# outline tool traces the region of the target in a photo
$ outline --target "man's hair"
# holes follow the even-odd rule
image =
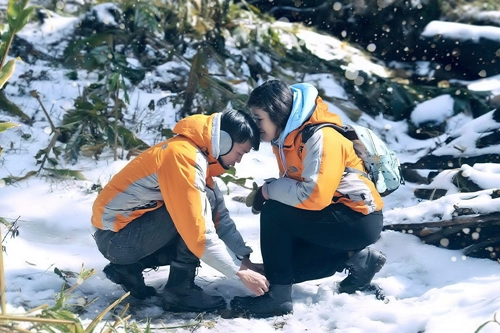
[[[244,143],[249,140],[250,140],[253,150],[258,150],[260,145],[260,131],[257,125],[249,114],[243,111],[232,109],[224,110],[221,117],[221,127],[220,129],[228,133],[232,139],[233,143]]]
[[[286,127],[287,122],[292,110],[293,104],[293,93],[289,85],[283,81],[276,79],[271,79],[254,89],[250,94],[246,104],[247,108],[255,107],[261,109],[269,114],[270,119],[276,126],[282,130]]]

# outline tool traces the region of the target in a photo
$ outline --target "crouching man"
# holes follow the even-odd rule
[[[229,110],[210,116],[196,115],[185,118],[178,122],[174,128],[175,137],[151,147],[136,157],[114,176],[98,195],[93,206],[92,224],[95,228],[94,238],[99,250],[110,263],[104,268],[104,272],[110,280],[120,285],[135,298],[142,299],[156,294],[155,288],[146,285],[142,273],[144,269],[170,265],[169,277],[163,291],[163,308],[167,311],[211,311],[227,307],[223,296],[213,296],[206,293],[194,283],[196,269],[200,264],[200,260],[229,277],[238,276],[246,287],[256,295],[262,295],[268,291],[269,282],[258,272],[260,267],[249,260],[251,249],[246,245],[229,214],[222,195],[213,178],[241,161],[242,157],[252,149],[259,150],[260,131],[250,116],[242,111]]]

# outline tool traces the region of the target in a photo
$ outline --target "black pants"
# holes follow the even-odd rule
[[[383,217],[382,212],[375,212],[366,216],[340,204],[333,204],[320,211],[312,211],[295,208],[270,199],[264,206],[261,213],[261,249],[266,275],[271,284],[284,285],[332,276],[337,271],[342,271],[349,252],[363,249],[377,240],[381,232],[383,224]]]

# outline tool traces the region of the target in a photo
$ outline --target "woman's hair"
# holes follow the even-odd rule
[[[232,109],[228,109],[222,112],[220,129],[228,133],[231,138],[233,143],[244,143],[249,140],[251,143],[254,150],[258,150],[260,145],[260,131],[257,125],[249,114],[243,111]]]
[[[280,129],[284,129],[286,125],[293,106],[293,94],[288,84],[283,81],[277,79],[273,79],[265,82],[256,88],[250,93],[246,106],[248,108],[254,107],[259,108],[268,113],[271,121]]]

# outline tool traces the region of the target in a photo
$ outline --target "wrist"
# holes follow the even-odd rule
[[[244,261],[242,261],[239,268],[238,272],[240,272],[244,270],[248,269],[248,267]]]

